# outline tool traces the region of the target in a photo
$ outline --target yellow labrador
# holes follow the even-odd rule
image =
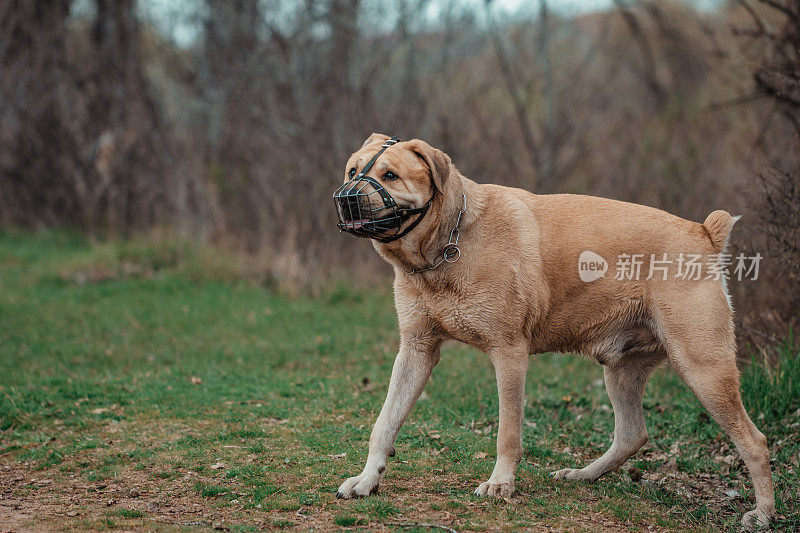
[[[619,467],[648,441],[642,406],[643,389],[651,372],[667,359],[734,442],[753,479],[757,504],[741,521],[748,527],[767,525],[774,514],[774,494],[766,438],[751,421],[741,402],[732,315],[724,277],[719,275],[723,252],[735,219],[725,211],[713,211],[701,225],[650,207],[600,198],[567,194],[535,195],[523,190],[474,182],[461,175],[447,155],[418,139],[402,142],[374,133],[347,162],[344,183],[334,195],[341,230],[371,239],[377,252],[395,268],[394,292],[401,340],[384,404],[370,437],[368,458],[362,473],[343,482],[336,495],[342,498],[362,497],[376,492],[399,431],[439,360],[442,341],[453,338],[487,352],[495,368],[500,404],[496,465],[489,479],[478,486],[475,494],[509,498],[515,491],[515,472],[522,455],[521,432],[525,396],[524,387],[529,354],[548,352],[578,352],[594,358],[604,367],[605,384],[615,413],[614,441],[608,451],[585,468],[554,471],[553,477],[592,481]],[[689,268],[705,265],[712,274]]]

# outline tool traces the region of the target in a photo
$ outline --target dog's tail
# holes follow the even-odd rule
[[[702,224],[710,239],[716,253],[724,253],[727,247],[731,231],[735,223],[739,220],[740,216],[733,216],[724,210],[717,210],[708,215]]]

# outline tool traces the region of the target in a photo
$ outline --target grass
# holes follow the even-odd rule
[[[752,486],[735,449],[671,370],[659,370],[646,388],[645,407],[651,442],[622,469],[591,485],[551,480],[547,473],[561,467],[584,465],[607,449],[614,425],[599,366],[578,357],[547,354],[532,359],[528,374],[524,455],[518,476],[518,495],[510,502],[476,499],[471,491],[489,476],[494,461],[498,405],[493,373],[486,356],[470,348],[448,343],[423,397],[403,428],[379,494],[361,501],[336,501],[334,492],[343,479],[359,472],[366,457],[368,435],[382,403],[397,343],[390,287],[360,291],[341,284],[316,297],[286,294],[241,269],[234,258],[178,243],[96,243],[65,233],[0,234],[0,485],[7,491],[0,521],[14,528],[93,529],[223,525],[231,530],[372,528],[389,523],[440,523],[461,530],[511,530],[542,527],[598,529],[736,530],[742,513],[751,508]],[[742,386],[747,409],[770,440],[781,529],[800,528],[798,465],[800,450],[800,357],[786,345],[780,367],[768,371],[755,363],[745,369]]]

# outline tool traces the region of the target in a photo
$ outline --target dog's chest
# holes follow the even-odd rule
[[[413,279],[413,283],[396,286],[396,297],[401,321],[404,315],[410,323],[417,323],[416,327],[430,328],[447,337],[473,346],[487,353],[495,347],[516,344],[527,338],[526,317],[532,316],[527,302],[531,301],[519,279],[519,268],[516,262],[507,274],[498,277],[506,282],[500,283],[495,281],[496,276],[464,275],[438,279],[428,283],[422,278]],[[427,324],[417,322],[420,318]]]
[[[421,304],[426,314],[434,323],[437,328],[449,337],[484,350],[488,348],[492,343],[493,330],[490,326],[492,315],[489,308],[479,295],[471,294],[447,293],[427,294],[422,300]]]

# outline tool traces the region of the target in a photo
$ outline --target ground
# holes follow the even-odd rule
[[[549,354],[533,358],[528,374],[523,457],[517,478],[517,495],[509,501],[478,499],[471,494],[489,476],[494,461],[498,403],[489,359],[471,348],[449,343],[423,396],[404,427],[378,495],[359,501],[336,500],[334,491],[345,478],[361,471],[370,430],[382,403],[398,340],[388,281],[373,291],[339,285],[315,294],[291,294],[272,281],[231,271],[225,251],[202,252],[181,244],[93,243],[69,234],[0,234],[0,530],[124,529],[129,530],[216,529],[240,531],[267,529],[414,529],[413,524],[432,524],[460,530],[736,530],[742,513],[752,507],[752,486],[736,450],[679,379],[667,368],[658,371],[646,390],[645,407],[651,442],[620,470],[593,484],[550,479],[551,470],[584,465],[609,446],[614,421],[597,364],[574,356]],[[800,528],[798,465],[800,455],[800,366],[797,352],[786,349],[781,367],[768,371],[754,362],[745,369],[743,382],[745,405],[769,439],[778,499],[779,530]]]

